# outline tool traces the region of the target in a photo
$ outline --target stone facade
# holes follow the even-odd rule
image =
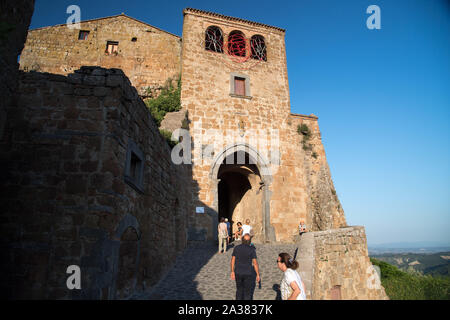
[[[125,15],[121,15],[81,22],[80,29],[69,29],[65,24],[61,25],[41,28],[29,31],[26,43],[20,59],[20,69],[26,71],[35,71],[66,75],[71,73],[83,66],[100,66],[106,68],[121,68],[142,97],[156,95],[167,79],[178,77],[180,72],[181,39],[177,36]],[[117,54],[106,52],[108,41],[118,42]],[[79,40],[80,32],[88,32],[86,40]]]
[[[2,172],[0,198],[2,226],[1,234],[2,274],[10,277],[2,282],[2,294],[10,298],[47,298],[100,299],[125,298],[155,284],[170,267],[179,251],[187,245],[187,211],[191,211],[192,181],[189,165],[173,165],[170,156],[170,147],[160,134],[146,107],[121,70],[84,67],[69,76],[35,73],[21,73],[16,102],[7,108],[8,120],[4,137],[0,145]],[[82,271],[82,290],[68,291],[66,285],[66,268],[70,265],[79,265]]]

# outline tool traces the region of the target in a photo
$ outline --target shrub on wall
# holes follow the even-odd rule
[[[174,81],[171,77],[167,80],[158,97],[146,100],[145,102],[153,118],[158,126],[159,127],[166,114],[169,112],[173,112],[181,110],[181,77],[178,76],[176,88],[173,83]]]
[[[303,136],[302,144],[303,146],[303,150],[307,151],[311,151],[313,148],[312,144],[308,143],[312,136],[312,132],[311,131],[307,125],[302,123],[302,124],[297,127],[297,133]]]

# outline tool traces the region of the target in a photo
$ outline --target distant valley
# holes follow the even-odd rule
[[[421,272],[425,275],[440,276],[450,276],[450,250],[446,251],[430,253],[432,252],[423,253],[411,252],[400,252],[387,252],[379,253],[369,250],[370,258],[375,258],[379,260],[384,261],[392,265],[396,266],[400,269],[405,271],[409,269]]]

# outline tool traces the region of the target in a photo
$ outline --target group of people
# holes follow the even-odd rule
[[[241,222],[237,222],[237,229],[231,238],[231,232],[230,223],[227,218],[222,217],[218,226],[219,253],[225,253],[227,249],[227,246],[230,242],[230,240],[240,240],[244,234],[248,234],[253,238],[253,229],[250,224],[250,220],[248,218],[243,226]]]
[[[248,218],[243,226],[240,222],[237,223],[238,229],[234,234],[234,239],[241,239],[242,243],[234,247],[231,260],[231,279],[236,282],[236,300],[253,300],[253,293],[257,282],[261,287],[261,277],[257,260],[256,249],[251,240],[254,234]],[[284,252],[279,254],[276,261],[278,269],[282,271],[284,275],[280,285],[281,300],[306,300],[305,286],[299,274],[296,270],[299,265],[297,261],[287,253]],[[219,241],[219,253],[221,253],[223,246],[223,253],[225,253],[229,237],[229,222],[222,217],[218,227]],[[299,230],[300,234],[306,232],[306,227],[302,221],[299,226]]]

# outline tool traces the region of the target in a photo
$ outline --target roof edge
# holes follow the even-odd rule
[[[135,21],[146,25],[171,35],[180,39],[181,39],[181,37],[159,28],[142,21],[135,18],[129,16],[123,13],[122,12],[121,14],[110,16],[92,19],[80,21],[80,23],[83,23],[97,21],[107,19],[120,17],[122,16],[131,19]],[[67,24],[56,24],[58,25],[47,26],[28,30],[28,32],[30,32],[44,29],[48,28],[64,26]]]
[[[237,21],[268,28],[271,28],[280,31],[284,33],[286,32],[286,30],[279,27],[269,25],[244,19],[228,16],[216,13],[188,7],[183,10],[183,16],[187,13],[198,13],[221,18],[229,20]]]

